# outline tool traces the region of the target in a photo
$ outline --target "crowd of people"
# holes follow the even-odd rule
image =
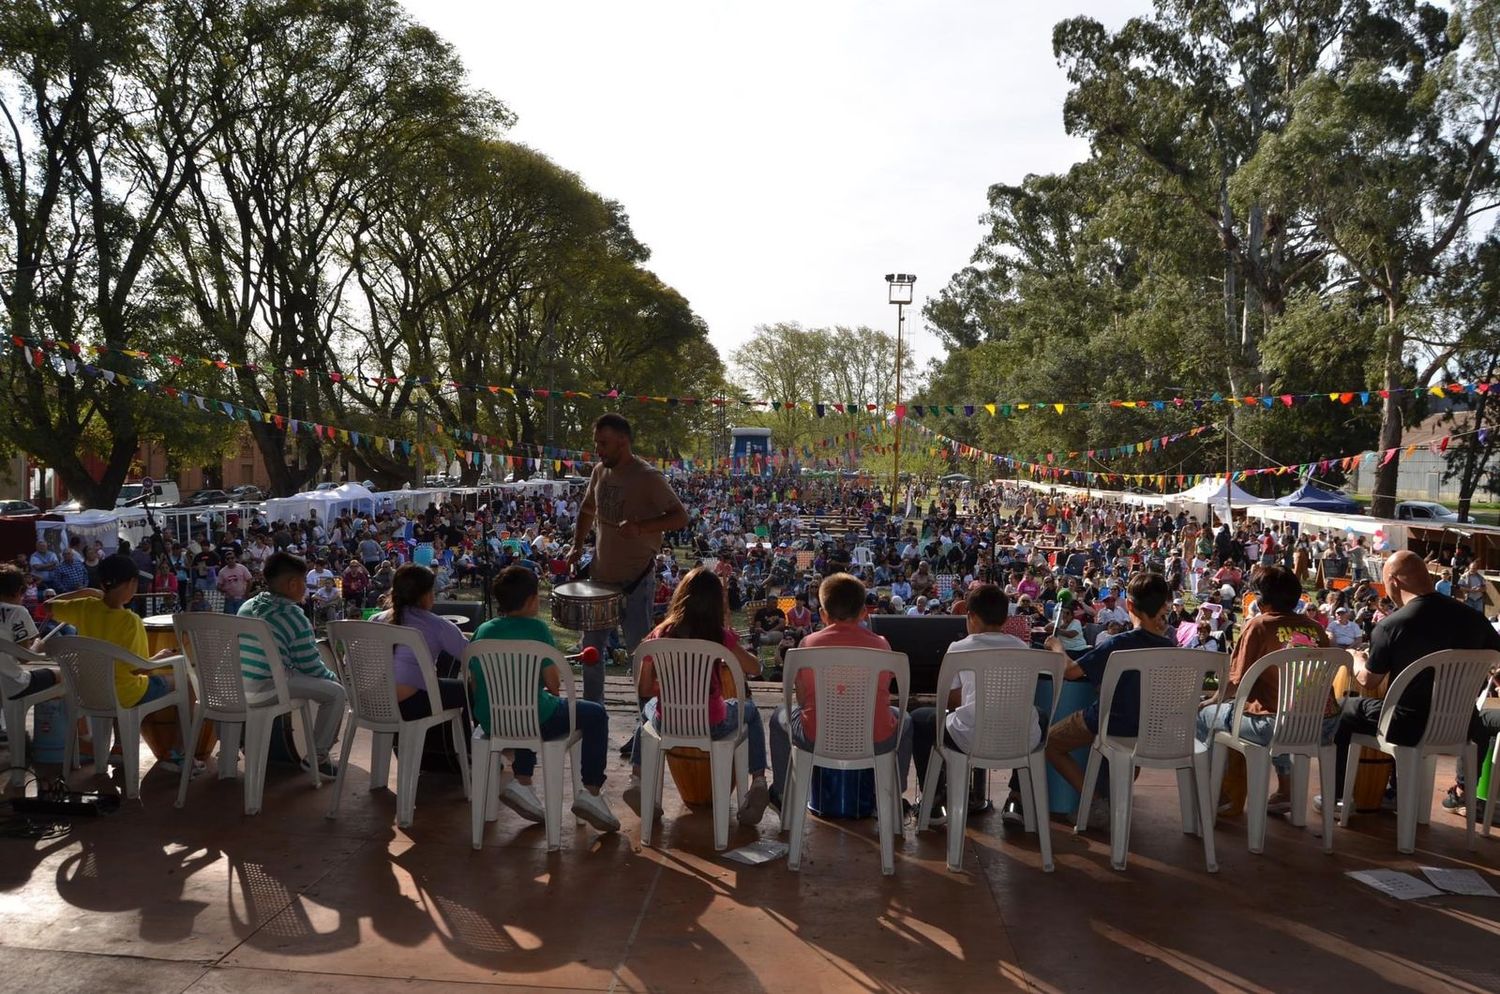
[[[269,622],[296,695],[319,703],[313,762],[328,775],[345,696],[315,648],[316,624],[329,613],[380,604],[378,619],[418,629],[438,662],[442,701],[432,702],[414,660],[397,654],[392,663],[404,716],[457,706],[486,728],[489,712],[483,673],[460,671],[466,638],[432,606],[450,585],[483,583],[495,609],[475,637],[556,642],[538,613],[545,588],[584,575],[622,590],[620,631],[583,632],[578,646],[624,657],[643,640],[694,637],[722,644],[747,676],[775,676],[791,648],[839,646],[889,648],[869,622],[873,615],[962,615],[968,633],[956,648],[1033,647],[1061,654],[1068,679],[1100,685],[1112,651],[1179,646],[1231,654],[1227,683],[1199,716],[1201,739],[1228,725],[1232,697],[1248,668],[1267,651],[1297,644],[1355,649],[1355,681],[1365,687],[1442,647],[1500,648],[1500,635],[1485,618],[1487,587],[1467,546],[1438,563],[1406,552],[1380,556],[1364,539],[1274,522],[1203,523],[1183,511],[1129,506],[1096,496],[1051,493],[1011,483],[941,487],[920,506],[894,507],[864,478],[695,474],[670,478],[633,454],[629,421],[607,414],[594,427],[599,462],[582,493],[505,498],[469,508],[434,505],[411,518],[396,512],[227,528],[179,546],[169,541],[101,557],[97,548],[52,550],[43,543],[24,565],[0,570],[0,607],[16,641],[30,641],[41,623],[63,624],[145,654],[139,619],[129,609],[139,589],[176,595],[176,606],[191,610],[200,594],[218,593],[224,611]],[[791,747],[810,747],[817,723],[816,688],[802,674],[794,687],[795,706],[762,716],[754,705],[726,699],[716,679],[706,703],[714,736],[748,732],[751,783],[739,819],[751,825],[781,799]],[[607,757],[604,666],[585,666],[577,720],[583,739],[582,794],[573,810],[604,831],[619,827],[600,791]],[[1038,713],[1028,733],[1060,776],[1081,790],[1083,775],[1070,753],[1094,740],[1104,719],[1096,702],[1055,722]],[[935,712],[903,714],[881,701],[873,718],[876,750],[896,752],[904,792],[913,757],[922,770],[934,743]],[[1367,697],[1329,703],[1325,733],[1340,745],[1375,726],[1383,702]],[[973,680],[939,694],[947,742],[961,748],[972,728]],[[535,757],[518,754],[501,800],[531,821],[543,815],[530,781]],[[544,675],[537,706],[545,736],[569,733],[555,673]],[[1268,739],[1276,702],[1275,684],[1255,686],[1242,732]],[[1116,735],[1134,734],[1140,683],[1126,678],[1116,691],[1108,723]],[[647,653],[634,675],[642,722],[659,722],[659,677]],[[121,672],[116,689],[126,707],[166,692],[158,677]],[[1409,698],[1399,702],[1393,737],[1420,734],[1426,707]],[[1269,810],[1290,805],[1288,769],[1280,759]],[[1496,731],[1493,711],[1475,716],[1473,738],[1484,744]],[[246,681],[267,679],[265,657],[245,656]],[[624,747],[639,777],[639,742]]]

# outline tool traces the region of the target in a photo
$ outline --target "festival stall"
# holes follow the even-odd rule
[[[1221,520],[1227,519],[1232,511],[1274,503],[1274,501],[1253,496],[1223,477],[1210,477],[1185,491],[1164,496],[1167,505],[1184,511],[1202,521],[1210,521],[1210,512]]]
[[[1276,505],[1343,514],[1359,514],[1362,510],[1358,503],[1341,492],[1318,487],[1309,480],[1294,492],[1276,500]]]
[[[345,513],[360,511],[373,514],[376,508],[376,495],[359,483],[346,483],[335,489],[300,493],[288,498],[274,498],[265,502],[265,515],[271,523],[307,519],[314,514],[322,521],[330,521]]]

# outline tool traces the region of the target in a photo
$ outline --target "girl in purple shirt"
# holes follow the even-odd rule
[[[421,634],[434,661],[441,699],[439,710],[462,707],[466,726],[470,720],[466,682],[458,675],[468,640],[453,623],[431,612],[435,601],[435,575],[430,569],[407,563],[396,570],[388,598],[390,609],[373,620],[411,627]],[[412,720],[429,716],[433,711],[420,668],[412,651],[405,647],[396,647],[393,661],[397,700],[403,720]],[[436,736],[429,736],[428,746],[446,753],[447,731],[435,728]]]

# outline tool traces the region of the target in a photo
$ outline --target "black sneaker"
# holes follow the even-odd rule
[[[1019,799],[1009,798],[1002,807],[1001,812],[1002,823],[1010,825],[1024,825],[1025,819]]]
[[[632,750],[633,740],[627,740],[619,747],[619,754],[621,758],[629,759],[632,754]]]
[[[1467,802],[1466,796],[1456,785],[1449,788],[1441,803],[1443,808],[1450,811],[1463,811]]]
[[[946,826],[948,822],[948,818],[946,807],[942,804],[935,803],[929,816],[929,826],[933,828],[941,828]]]

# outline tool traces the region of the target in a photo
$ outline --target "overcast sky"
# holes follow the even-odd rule
[[[624,203],[637,236],[652,250],[651,268],[692,302],[725,357],[762,323],[789,320],[812,326],[865,324],[894,330],[896,309],[887,303],[884,273],[915,272],[918,303],[941,289],[977,246],[987,186],[1065,168],[1085,154],[1084,144],[1064,135],[1060,116],[1067,83],[1051,52],[1051,29],[1059,19],[1086,13],[1113,28],[1150,8],[1149,0],[1070,0],[1040,5],[1016,0],[762,0],[756,3],[673,0],[570,2],[566,0],[403,0],[410,12],[458,48],[476,83],[504,101],[520,118],[510,137],[546,153],[601,194]],[[906,328],[922,361],[942,351],[910,310]]]

